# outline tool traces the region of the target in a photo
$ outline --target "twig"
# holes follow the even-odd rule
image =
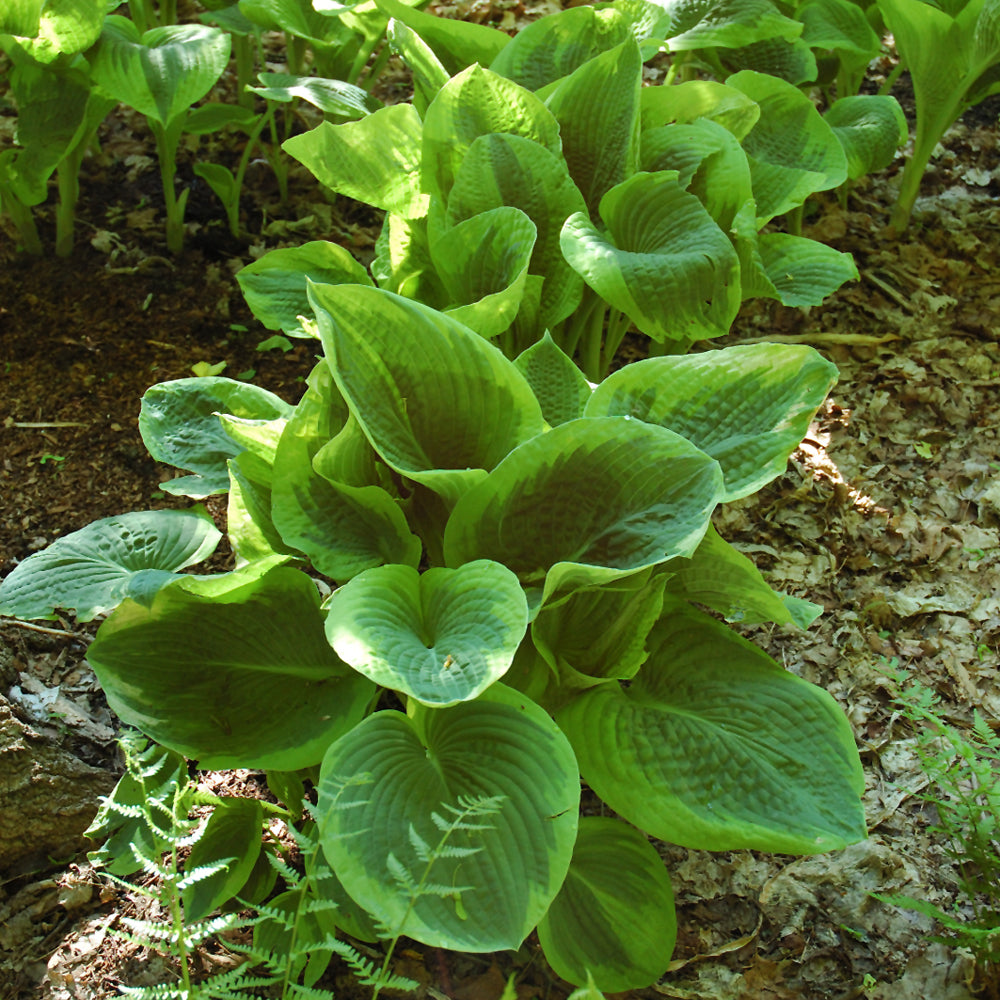
[[[41,626],[16,619],[4,616],[0,618],[0,625],[13,625],[28,630],[50,635],[72,638],[85,643],[89,643],[93,641],[93,637],[85,633],[78,633],[66,630]]]
[[[902,339],[899,335],[891,333],[881,336],[862,334],[830,333],[817,332],[812,334],[790,335],[781,335],[777,334],[751,338],[740,338],[740,344],[773,342],[794,344],[799,343],[820,343],[871,345],[876,345]]]

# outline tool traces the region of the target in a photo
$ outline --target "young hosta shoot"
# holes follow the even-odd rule
[[[227,33],[209,26],[187,25],[156,27],[142,33],[132,21],[117,15],[107,17],[97,43],[89,53],[94,81],[104,95],[136,109],[145,116],[155,137],[165,201],[167,246],[171,253],[179,253],[183,246],[183,222],[188,190],[178,197],[175,187],[176,159],[182,133],[187,130],[193,105],[207,94],[220,77],[229,60],[231,39]],[[232,107],[233,116],[242,116],[245,109]]]
[[[515,361],[452,315],[372,285],[307,283],[304,293],[325,353],[297,406],[281,412],[265,398],[238,400],[221,379],[183,380],[149,390],[166,420],[145,421],[144,436],[153,449],[175,449],[178,429],[187,426],[186,446],[172,452],[211,483],[230,477],[229,533],[240,567],[225,575],[158,579],[159,591],[121,600],[87,653],[114,711],[165,746],[210,767],[255,767],[318,776],[317,826],[324,857],[338,877],[322,893],[338,905],[323,918],[348,933],[391,940],[400,933],[438,947],[477,951],[517,948],[534,927],[555,970],[573,982],[612,992],[649,985],[667,968],[676,931],[668,876],[645,834],[696,847],[814,854],[864,838],[861,768],[849,725],[830,695],[793,675],[691,603],[704,604],[735,620],[809,623],[817,608],[779,594],[709,526],[717,505],[752,493],[779,474],[834,380],[835,368],[809,347],[762,344],[637,362],[593,388],[550,336]],[[75,603],[46,589],[44,552],[27,559],[0,591],[10,611]],[[579,820],[580,775],[622,820]],[[492,802],[489,817],[450,823],[472,802]],[[211,408],[224,415],[185,423],[182,416]],[[125,560],[127,553],[108,544],[103,558]],[[321,602],[315,574],[334,592]],[[275,304],[276,319],[299,300]]]
[[[916,106],[916,129],[912,153],[903,170],[897,201],[890,221],[898,231],[907,228],[919,191],[920,183],[935,147],[950,126],[969,108],[1000,91],[1000,4],[995,0],[961,0],[939,6],[919,0],[878,0],[878,5],[893,36],[900,58],[910,72]]]

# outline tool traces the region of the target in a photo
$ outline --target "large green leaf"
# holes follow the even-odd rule
[[[498,563],[480,559],[456,569],[434,568],[421,573],[411,566],[389,565],[365,571],[336,592],[329,606],[325,633],[339,657],[376,683],[402,693],[435,708],[473,699],[507,672],[528,625],[528,604],[515,574]]]
[[[787,306],[797,307],[818,305],[845,282],[857,279],[859,275],[851,254],[811,239],[778,232],[766,232],[757,236],[757,247],[764,272],[775,292],[774,296]]]
[[[515,358],[515,364],[526,378],[539,402],[546,422],[553,426],[581,417],[593,390],[580,370],[558,346],[547,331],[542,338]]]
[[[694,80],[671,86],[643,87],[640,96],[641,123],[644,130],[672,123],[692,123],[702,118],[718,122],[740,140],[748,134],[760,117],[760,109],[756,102],[738,90],[716,81]]]
[[[230,35],[214,27],[187,24],[154,28],[141,35],[133,22],[117,14],[105,19],[100,38],[88,57],[95,83],[107,96],[126,104],[165,127],[208,93],[225,69],[230,53]]]
[[[320,182],[334,191],[378,208],[407,217],[420,217],[427,213],[427,197],[420,191],[419,176],[422,124],[415,110],[407,103],[382,108],[358,121],[335,125],[324,122],[312,130],[286,140],[281,146],[287,153],[304,164]]]
[[[101,519],[57,540],[17,565],[0,585],[0,613],[24,619],[56,618],[55,609],[61,608],[74,613],[78,621],[85,622],[116,607],[127,598],[147,603],[159,589],[176,578],[180,570],[209,557],[222,537],[205,510],[197,509],[189,511],[168,510],[137,512]]]
[[[677,933],[672,888],[664,864],[648,840],[633,828],[613,818],[592,816],[581,819],[570,869],[562,888],[538,927],[539,940],[548,963],[559,976],[575,984],[591,983],[599,991],[616,993],[652,985],[668,968]]]
[[[550,593],[572,578],[594,584],[624,576],[679,555],[691,555],[701,540],[722,490],[721,471],[715,462],[676,433],[627,417],[571,420],[519,446],[478,485],[472,488],[457,504],[445,531],[445,558],[453,567],[483,557],[504,563],[525,582],[545,582]]]
[[[391,468],[422,483],[452,502],[473,483],[478,481],[516,446],[545,429],[540,407],[523,375],[496,348],[458,322],[419,303],[380,290],[358,286],[310,285],[310,296],[318,318],[324,348],[342,394],[376,451]]]
[[[453,304],[447,311],[455,318],[488,339],[506,330],[514,320],[520,306],[536,236],[535,224],[518,208],[498,207],[471,217],[444,230],[430,244],[431,258]]]
[[[738,48],[758,41],[775,38],[792,39],[802,33],[802,25],[784,16],[770,0],[662,0],[656,2],[672,17],[666,41],[671,51],[681,51],[711,48]]]
[[[612,7],[599,10],[589,6],[571,8],[537,20],[520,30],[488,68],[512,80],[528,90],[536,91],[572,73],[587,61],[623,43],[632,37],[631,28],[620,12]]]
[[[722,336],[727,333],[740,305],[739,261],[730,241],[695,195],[682,190],[676,171],[639,173],[610,191],[601,202],[601,215],[608,227],[604,234],[583,213],[569,217],[563,229],[560,245],[568,262],[602,298],[629,317],[640,330],[654,339],[687,346],[698,339]]]
[[[787,672],[757,648],[707,616],[681,605],[671,609],[650,637],[651,656],[627,689],[605,684],[588,690],[556,715],[577,753],[584,779],[611,808],[652,836],[688,847],[715,850],[751,849],[794,854],[811,854],[839,848],[866,837],[861,795],[865,781],[850,725],[834,699],[824,691]]]
[[[887,95],[862,95],[842,98],[832,105],[824,116],[844,150],[847,160],[847,173],[849,178],[858,179],[866,174],[884,169],[891,163],[898,148],[906,142],[908,134],[906,118],[897,100]]]
[[[496,133],[509,133],[533,140],[558,155],[561,151],[559,124],[538,97],[509,80],[473,64],[449,81],[440,91],[428,108],[424,119],[421,181],[424,190],[445,198],[449,195],[457,172],[472,143],[480,136]]]
[[[421,116],[425,113],[428,106],[449,78],[449,74],[430,46],[411,27],[394,18],[389,21],[386,34],[387,40],[393,52],[399,55],[411,71],[414,89],[413,105]]]
[[[762,40],[740,48],[720,50],[716,53],[723,68],[730,72],[750,70],[779,79],[796,87],[815,81],[818,76],[818,65],[816,57],[809,45],[800,38],[790,40],[776,38]]]
[[[558,121],[564,155],[570,175],[582,193],[591,216],[597,211],[603,197],[613,188],[631,176],[638,168],[639,142],[639,102],[642,77],[642,60],[637,42],[630,36],[626,42],[595,57],[582,65],[560,84],[547,101],[547,106]]]
[[[161,590],[148,608],[128,601],[106,620],[87,654],[114,713],[158,742],[196,760],[206,769],[251,768],[293,770],[317,764],[329,744],[362,719],[375,688],[340,661],[326,642],[317,589],[308,575],[281,566],[261,577],[225,590],[227,580],[211,581],[203,594],[194,581],[189,588],[183,581]],[[245,577],[233,573],[236,584]]]
[[[865,66],[878,55],[881,46],[879,38],[873,30],[862,5],[845,0],[809,0],[797,10],[797,16],[804,26],[802,38],[811,48],[831,50],[843,61],[861,66]]]
[[[106,13],[106,4],[100,0],[46,0],[40,3],[36,0],[5,0],[0,18],[0,32],[29,37],[19,39],[33,58],[41,63],[52,64],[61,56],[82,52],[89,48],[99,37]],[[27,31],[14,30],[24,11],[30,12],[28,22],[22,22],[19,27],[30,27],[32,18],[40,7],[40,14],[35,29]],[[14,22],[9,29],[3,27],[12,17]]]
[[[496,684],[476,700],[444,709],[413,708],[411,717],[387,710],[371,716],[330,748],[322,764],[317,810],[324,853],[350,895],[389,929],[433,946],[474,952],[516,949],[544,914],[565,878],[577,829],[580,779],[569,743],[545,712],[518,693]],[[466,815],[464,825],[445,839],[445,832],[465,803],[486,797],[499,812],[487,816]],[[424,891],[414,900],[416,887]]]
[[[451,225],[501,206],[511,206],[524,212],[535,225],[537,233],[528,272],[545,277],[541,293],[541,312],[537,321],[542,328],[553,326],[570,315],[580,302],[583,282],[565,260],[560,249],[560,233],[566,218],[587,208],[584,198],[570,177],[564,160],[538,143],[520,136],[501,133],[481,136],[473,141],[457,172],[447,205],[447,222]]]
[[[349,430],[337,448],[330,447],[346,429],[346,406],[335,386],[326,364],[311,375],[309,387],[283,432],[274,463],[271,515],[283,542],[308,555],[317,571],[342,582],[369,568],[388,562],[417,566],[422,550],[418,539],[409,531],[404,514],[392,496],[375,482],[377,476],[371,462],[358,455]],[[323,468],[316,459],[323,449],[328,448]],[[364,446],[368,442],[359,434]]]
[[[247,303],[257,319],[269,329],[282,330],[291,337],[315,337],[314,331],[302,325],[301,317],[311,315],[306,290],[306,277],[320,283],[333,284],[343,283],[372,284],[367,272],[342,246],[326,241],[313,241],[298,246],[272,250],[237,272],[237,279]]]
[[[35,37],[39,30],[41,14],[45,0],[8,0],[0,10],[0,33],[9,34],[25,37]]]
[[[847,178],[847,161],[839,141],[807,95],[791,84],[776,77],[745,69],[728,78],[726,84],[741,91],[759,104],[761,111],[760,119],[744,139],[742,145],[750,160],[754,193],[757,203],[758,225],[762,225],[774,217],[801,205],[810,194],[840,185]]]
[[[288,103],[298,98],[305,100],[325,113],[337,115],[349,119],[357,119],[367,116],[382,107],[382,103],[362,88],[343,81],[311,76],[299,76],[277,73],[261,72],[259,76],[262,86],[256,87],[247,85],[246,89],[268,100]]]
[[[788,457],[805,435],[811,419],[836,379],[836,367],[811,348],[800,345],[744,345],[683,357],[650,358],[618,370],[597,387],[585,411],[588,418],[624,414],[668,428],[685,437],[722,465],[727,501],[750,495],[784,471]]]
[[[232,414],[237,417],[268,422],[287,419],[293,408],[272,393],[254,385],[222,377],[199,377],[175,380],[151,386],[142,398],[139,420],[139,429],[145,446],[156,461],[196,473],[161,484],[167,492],[199,498],[227,491],[229,484],[227,461],[243,451],[243,447],[225,432],[219,418],[220,413]]]

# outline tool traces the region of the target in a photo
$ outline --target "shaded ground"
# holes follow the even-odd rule
[[[941,694],[948,719],[966,726],[976,705],[995,728],[1000,720],[1000,343],[1000,212],[995,114],[971,118],[950,135],[910,234],[898,241],[885,231],[890,181],[862,185],[845,213],[829,200],[818,210],[812,234],[855,253],[862,278],[815,311],[751,308],[731,339],[801,337],[815,344],[840,365],[841,382],[785,475],[757,497],[719,512],[719,531],[755,560],[775,586],[824,604],[827,613],[807,632],[756,629],[755,639],[794,672],[832,691],[853,722],[866,768],[870,840],[838,854],[802,859],[737,852],[721,854],[664,848],[678,898],[681,933],[673,970],[644,998],[956,1000],[987,990],[966,956],[927,942],[931,921],[870,899],[869,892],[902,892],[946,904],[955,898],[955,873],[928,828],[933,817],[915,795],[922,786],[911,730],[893,711],[881,670],[895,662]],[[168,504],[157,485],[171,474],[148,459],[136,429],[139,396],[153,382],[189,375],[195,362],[220,363],[294,402],[312,362],[313,345],[301,344],[287,353],[254,349],[268,334],[249,317],[232,277],[236,269],[285,239],[332,238],[365,254],[376,221],[344,202],[329,204],[305,179],[295,177],[291,207],[274,206],[263,174],[253,191],[252,210],[278,222],[248,246],[229,240],[207,193],[202,210],[192,195],[190,250],[176,262],[163,258],[152,164],[127,160],[139,128],[106,137],[123,145],[86,177],[79,251],[68,261],[19,257],[8,242],[0,254],[0,574],[55,538],[105,515]],[[137,903],[119,890],[100,885],[79,855],[50,864],[40,857],[3,876],[0,886],[0,997],[95,998],[115,995],[117,984],[165,981],[164,965],[107,934]],[[21,722],[73,758],[109,775],[115,768],[113,720],[85,663],[87,632],[67,620],[51,635],[0,622],[0,688]],[[565,997],[531,942],[517,956],[445,956],[418,945],[402,950],[399,971],[419,979],[431,997],[496,1000],[510,971],[518,974],[520,997]],[[341,975],[336,985],[341,996],[365,995]],[[150,208],[135,209],[145,189]]]

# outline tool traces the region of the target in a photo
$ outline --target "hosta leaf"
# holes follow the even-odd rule
[[[717,122],[742,141],[760,118],[760,105],[738,90],[715,81],[695,80],[672,86],[644,87],[640,95],[641,124],[644,130],[672,123],[692,123],[702,118]]]
[[[878,55],[881,41],[872,28],[861,5],[844,0],[810,0],[797,11],[797,16],[804,24],[802,38],[811,48],[834,50],[839,56],[865,65]]]
[[[384,291],[356,286],[310,285],[310,297],[316,311],[325,351],[339,388],[372,445],[390,467],[453,501],[518,445],[545,429],[540,407],[523,375],[499,350],[461,324],[421,304]]]
[[[29,37],[19,39],[34,59],[41,63],[52,64],[61,56],[82,52],[90,47],[100,35],[105,15],[104,4],[96,0],[47,0],[41,3],[36,0],[27,0],[26,4],[13,0],[6,0],[0,19],[0,32]],[[19,31],[3,27],[4,19],[13,17],[15,22],[23,11],[30,11],[28,23],[22,22],[21,27],[30,27],[35,12],[41,9],[36,28],[28,31]]]
[[[227,590],[225,579],[209,583],[203,594],[176,584],[160,591],[148,609],[128,601],[106,620],[87,654],[114,713],[158,742],[200,762],[204,769],[249,768],[295,770],[317,764],[328,745],[362,718],[374,691],[372,684],[338,660],[325,639],[317,589],[308,575],[281,566],[256,579],[233,574],[237,585]]]
[[[728,78],[726,84],[741,91],[760,105],[761,118],[743,141],[743,147],[750,159],[753,187],[756,200],[759,227],[772,218],[800,205],[810,194],[838,186],[847,178],[847,161],[839,142],[810,99],[796,87],[778,78],[745,69]]]
[[[247,451],[229,461],[230,485],[227,501],[227,533],[238,567],[278,553],[294,555],[295,551],[283,541],[272,521],[272,469]]]
[[[412,719],[398,712],[377,712],[331,747],[322,764],[317,810],[324,853],[350,895],[388,928],[429,945],[474,952],[517,948],[543,915],[566,876],[576,832],[580,781],[569,743],[545,712],[518,693],[496,684],[477,699],[444,709],[415,709]],[[435,812],[446,824],[468,799],[492,798],[498,813],[464,818],[469,829],[456,829],[442,846],[443,831],[431,819]],[[400,888],[398,878],[405,874],[417,885],[423,880],[454,892],[414,895]],[[432,863],[417,856],[413,834],[432,848]],[[438,845],[455,850],[434,855]]]
[[[564,884],[538,927],[539,940],[547,961],[559,976],[577,985],[590,981],[597,990],[614,993],[652,985],[668,968],[677,933],[672,887],[662,860],[647,839],[633,828],[613,818],[592,816],[581,819],[570,868]]]
[[[883,95],[863,95],[842,98],[834,103],[824,115],[824,120],[832,129],[846,154],[848,178],[855,179],[886,168],[892,161],[898,148],[906,142],[908,134],[907,122],[900,106],[895,98]]]
[[[443,87],[426,111],[423,128],[423,164],[421,180],[425,190],[445,198],[449,195],[457,172],[472,143],[480,136],[495,133],[509,133],[531,139],[558,155],[561,151],[559,124],[538,97],[509,80],[473,64],[454,77]]]
[[[9,34],[25,37],[33,37],[38,34],[42,10],[45,0],[10,0],[0,10],[0,33]]]
[[[699,339],[721,336],[727,333],[740,305],[739,260],[727,236],[722,232],[696,196],[683,190],[674,171],[637,174],[608,193],[601,202],[601,216],[607,224],[607,235],[598,230],[584,214],[570,216],[563,229],[561,243],[565,258],[600,296],[629,317],[641,331],[655,339],[687,345]]]
[[[353,119],[365,117],[381,108],[383,104],[363,89],[343,81],[311,76],[296,76],[288,74],[263,72],[259,74],[262,87],[247,86],[246,90],[256,93],[265,99],[285,103],[301,98],[326,113]]]
[[[397,0],[376,0],[378,7],[388,15],[411,28],[432,50],[450,75],[454,75],[474,64],[489,65],[510,41],[510,37],[503,32],[487,25],[435,16],[416,10],[412,7]]]
[[[544,418],[549,425],[554,426],[582,416],[585,406],[591,395],[592,389],[580,370],[546,332],[543,338],[520,354],[515,360],[515,364],[527,380],[540,404]]]
[[[615,372],[597,387],[585,411],[588,418],[624,414],[674,430],[720,463],[724,474],[727,501],[754,493],[784,471],[788,457],[806,434],[810,420],[836,380],[836,367],[811,348],[800,345],[743,345],[695,355],[646,359]]]
[[[775,290],[775,295],[785,306],[807,306],[818,305],[845,282],[859,278],[857,268],[850,253],[838,251],[834,248],[817,241],[784,233],[769,232],[758,235],[758,248],[763,269]]]
[[[737,48],[757,41],[774,38],[792,39],[798,37],[802,30],[802,25],[784,16],[770,0],[656,0],[671,17],[667,40],[670,51],[682,51],[710,48]]]
[[[449,74],[430,46],[411,27],[394,18],[389,20],[386,36],[393,52],[400,56],[412,73],[414,86],[413,105],[422,116],[431,102],[449,78]]]
[[[132,21],[117,15],[110,15],[105,19],[100,38],[88,58],[95,83],[106,95],[131,107],[165,127],[208,93],[225,69],[230,53],[230,35],[214,27],[187,24],[153,28],[141,35]]]
[[[430,706],[441,707],[473,699],[507,672],[527,627],[528,611],[525,596],[514,573],[497,563],[481,559],[454,570],[434,567],[421,574],[411,566],[390,565],[368,570],[337,591],[329,606],[325,633],[338,656],[380,686],[391,688]]]
[[[318,41],[322,41],[328,37],[335,37],[340,29],[336,19],[323,16],[314,7],[312,3],[301,0],[239,0],[239,9],[252,23],[267,30],[282,31],[300,38]]]
[[[753,71],[777,78],[797,87],[816,80],[818,75],[818,64],[812,49],[805,42],[798,38],[790,40],[776,38],[762,40],[744,47],[720,50],[717,54],[723,67],[730,72],[744,70]]]
[[[529,267],[530,274],[544,276],[541,294],[541,313],[536,322],[543,328],[552,326],[569,316],[580,302],[583,283],[563,257],[559,243],[562,226],[569,216],[586,210],[584,198],[570,177],[563,159],[536,142],[519,136],[504,133],[481,136],[472,143],[458,170],[448,201],[446,218],[449,226],[500,206],[511,206],[524,212],[535,225],[537,233]]]
[[[566,579],[583,579],[592,584],[621,577],[678,555],[690,555],[700,542],[721,492],[721,472],[715,462],[677,434],[627,417],[571,420],[521,445],[460,500],[445,528],[445,556],[449,565],[456,566],[484,557],[502,563],[527,582],[546,580],[546,590],[553,593]]]
[[[185,918],[194,921],[207,916],[214,910],[237,895],[249,878],[260,853],[263,818],[263,808],[258,800],[247,798],[224,798],[214,809],[199,840],[193,844],[185,864],[185,870],[189,872],[203,865],[209,865],[226,858],[230,859],[223,868],[214,874],[191,885],[183,894]]]
[[[802,624],[803,619],[800,612],[806,610],[800,605],[793,613],[784,596],[773,591],[750,560],[721,538],[712,526],[690,560],[675,560],[670,566],[672,574],[666,584],[668,593],[706,606],[722,614],[729,621],[750,625],[765,622]],[[822,609],[813,604],[815,611],[810,622]]]
[[[430,243],[431,258],[453,304],[447,311],[455,318],[488,339],[498,335],[511,325],[519,309],[536,235],[535,225],[525,213],[514,207],[499,207],[476,215],[447,229]]]
[[[490,70],[510,79],[529,90],[536,91],[572,73],[587,61],[631,39],[631,27],[619,11],[611,7],[600,10],[588,6],[568,9],[530,23],[512,39],[490,66]]]
[[[175,467],[189,470],[196,474],[160,484],[167,492],[199,498],[227,491],[229,483],[227,461],[244,450],[223,429],[218,414],[225,413],[247,419],[267,421],[287,419],[293,408],[270,392],[254,385],[226,378],[210,376],[175,380],[154,385],[143,395],[139,419],[139,428],[145,446],[155,460]]]
[[[753,849],[792,854],[810,854],[839,848],[866,837],[861,795],[865,781],[850,726],[836,702],[824,691],[787,672],[758,649],[703,614],[679,605],[668,613],[650,636],[651,656],[627,689],[605,684],[585,692],[556,715],[576,750],[584,779],[612,809],[654,837],[685,846],[713,850]]]
[[[384,210],[415,218],[427,214],[427,200],[419,186],[419,174],[422,124],[419,117],[411,105],[401,104],[382,108],[358,121],[335,125],[325,122],[307,132],[287,139],[281,146],[287,153],[304,164],[322,184],[339,193]]]
[[[311,315],[311,310],[306,293],[306,279],[327,284],[351,283],[372,285],[371,280],[363,267],[341,246],[325,241],[313,241],[298,246],[272,250],[237,272],[237,279],[247,303],[257,319],[270,330],[281,330],[292,337],[313,337],[316,333],[303,325],[300,317]]]
[[[83,623],[115,608],[126,598],[148,602],[161,587],[177,578],[179,571],[210,556],[222,536],[204,509],[185,511],[164,510],[128,513],[98,520],[58,540],[18,564],[0,585],[0,614],[26,619],[56,618],[55,611],[59,607],[73,613]]]
[[[431,260],[426,218],[410,219],[391,213],[386,216],[375,246],[376,255],[371,264],[371,271],[379,287],[437,308],[447,306],[447,295]]]
[[[564,155],[570,175],[582,193],[591,215],[595,213],[606,193],[632,175],[638,168],[639,106],[642,61],[637,43],[630,37],[626,42],[595,57],[578,68],[558,86],[546,104],[558,121]]]
[[[327,464],[343,481],[330,481],[313,461],[344,429],[346,405],[332,382],[332,376],[325,365],[312,374],[309,387],[284,430],[275,460],[271,515],[284,543],[308,555],[317,571],[342,582],[365,570],[389,562],[417,566],[421,553],[420,541],[409,531],[404,514],[391,495],[374,482],[374,477],[345,474],[357,456],[346,457],[343,447],[337,461],[328,453]]]
[[[664,587],[668,578],[663,574],[647,579],[642,573],[615,583],[577,592],[561,603],[543,607],[532,624],[532,639],[539,652],[558,674],[563,686],[585,688],[609,679],[629,679],[636,673],[646,658],[645,640],[662,611]]]

